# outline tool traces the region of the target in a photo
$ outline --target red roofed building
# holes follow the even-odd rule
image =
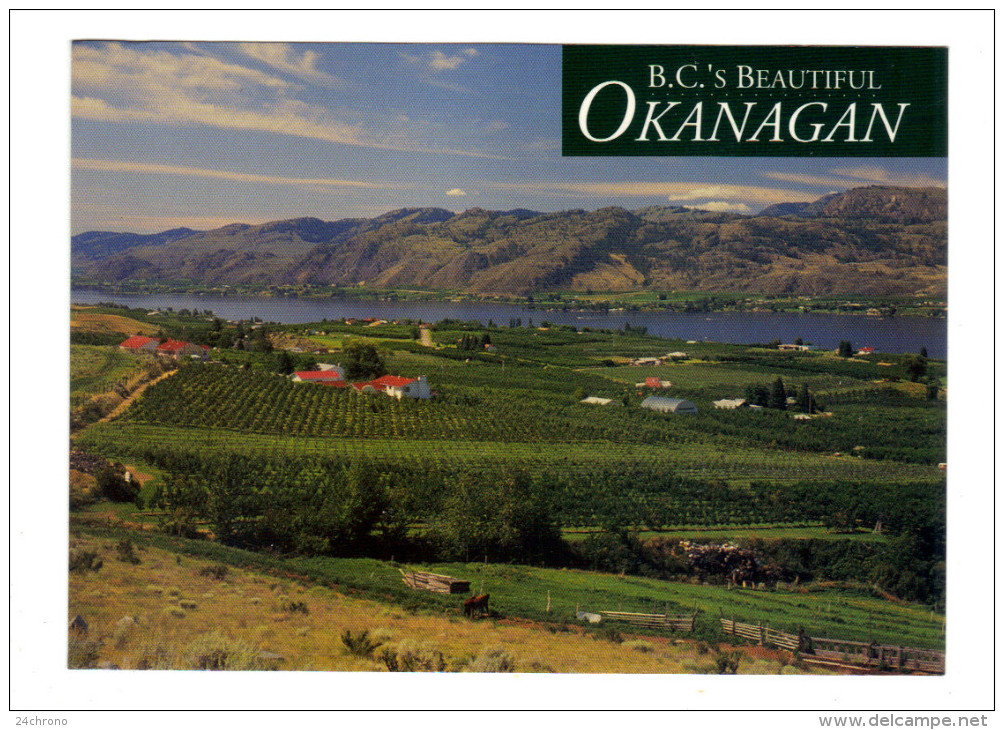
[[[170,356],[176,358],[184,356],[193,356],[205,359],[209,351],[208,347],[187,342],[169,339],[156,347],[156,352],[160,355]]]
[[[359,392],[382,392],[389,396],[399,399],[406,397],[418,399],[431,399],[431,391],[424,375],[416,379],[392,375],[385,375],[371,381],[353,383],[352,387]]]
[[[119,347],[127,350],[136,351],[140,351],[155,352],[159,343],[158,339],[139,335],[135,335],[122,342]]]
[[[645,387],[652,388],[661,388],[662,384],[661,379],[657,377],[645,377]]]
[[[429,399],[431,395],[428,383],[424,376],[413,379],[390,375],[386,375],[373,381],[374,384],[380,384],[388,396],[395,397],[399,399],[406,397],[418,399]]]
[[[345,387],[348,385],[340,373],[334,370],[328,371],[298,371],[294,372],[291,379],[295,382],[307,382],[316,383],[338,387]]]

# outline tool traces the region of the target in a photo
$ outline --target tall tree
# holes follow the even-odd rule
[[[779,410],[785,410],[787,405],[787,394],[782,379],[778,376],[773,383],[771,388],[770,401],[770,407]]]

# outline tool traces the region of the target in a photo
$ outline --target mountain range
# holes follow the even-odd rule
[[[654,206],[633,210],[616,207],[543,213],[528,210],[490,211],[474,208],[458,214],[441,208],[404,208],[373,218],[351,218],[327,222],[311,217],[254,225],[236,223],[206,232],[180,228],[153,234],[87,232],[71,237],[72,267],[76,281],[188,281],[199,285],[288,284],[444,287],[484,293],[525,294],[550,290],[597,291],[742,291],[767,294],[917,294],[944,297],[947,286],[947,197],[945,189],[870,186],[827,195],[812,203],[786,203],[770,206],[755,216],[713,212],[674,206]]]

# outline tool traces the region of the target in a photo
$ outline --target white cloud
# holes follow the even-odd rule
[[[398,56],[408,64],[419,67],[426,73],[436,74],[446,71],[453,71],[480,54],[476,48],[466,48],[457,53],[448,54],[438,49],[433,50],[423,55],[417,55],[399,51]],[[431,78],[425,80],[431,82]]]
[[[298,53],[292,45],[284,43],[240,43],[239,48],[246,56],[261,62],[275,69],[312,83],[324,86],[335,86],[343,84],[340,80],[318,69],[317,64],[321,57],[321,53],[308,49]]]
[[[260,183],[278,185],[303,186],[340,187],[376,189],[391,187],[389,184],[326,178],[298,178],[235,172],[234,171],[140,162],[86,158],[74,158],[71,165],[76,169],[109,172],[120,172],[209,178],[240,182]]]
[[[725,196],[730,196],[733,194],[731,189],[727,187],[715,186],[695,188],[667,196],[668,200],[674,202],[679,201],[694,200],[702,198]]]
[[[890,172],[883,168],[875,166],[861,166],[850,168],[834,168],[822,174],[807,174],[776,171],[764,171],[763,177],[777,181],[831,188],[835,186],[842,190],[852,187],[877,184],[916,187],[946,187],[947,183],[944,179],[934,177],[925,173],[903,174]]]
[[[446,191],[446,196],[451,196],[458,197],[465,196],[468,194],[463,190],[458,188],[454,188]]]
[[[435,144],[436,136],[415,137],[415,130],[423,128],[420,124],[388,125],[385,120],[367,127],[356,119],[349,121],[336,117],[334,111],[295,99],[296,86],[272,75],[221,60],[183,47],[173,53],[149,47],[109,43],[97,46],[78,44],[74,46],[72,112],[74,117],[116,123],[140,123],[213,127],[222,129],[271,133],[326,141],[330,143],[384,150],[444,154],[476,158],[503,159],[496,155],[469,148],[453,148]],[[279,67],[308,76],[313,72],[317,54],[297,54],[283,44],[249,44],[244,50]]]
[[[685,206],[690,209],[717,212],[751,213],[752,209],[744,203],[732,203],[725,201],[708,201],[708,202]]]
[[[816,199],[818,195],[801,190],[755,186],[729,186],[721,188],[704,183],[688,182],[670,182],[628,181],[606,182],[570,181],[528,181],[517,183],[484,183],[486,187],[522,191],[528,193],[574,194],[590,197],[662,197],[666,199],[693,200],[693,190],[719,190],[719,198],[726,197],[751,203],[771,204],[779,201],[808,202]]]

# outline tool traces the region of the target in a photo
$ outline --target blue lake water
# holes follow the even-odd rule
[[[746,312],[677,313],[673,312],[589,312],[532,310],[514,304],[490,303],[306,300],[291,298],[220,297],[191,294],[164,294],[148,295],[114,294],[85,290],[72,290],[72,303],[114,302],[136,307],[210,310],[224,319],[246,319],[256,316],[266,321],[289,324],[352,318],[412,319],[433,322],[448,318],[506,325],[513,318],[521,318],[522,324],[548,322],[600,329],[620,329],[626,324],[647,327],[649,334],[686,340],[704,340],[739,344],[771,342],[776,339],[790,343],[800,336],[804,342],[827,348],[836,348],[841,340],[849,340],[855,348],[869,346],[881,352],[899,353],[916,352],[925,347],[931,357],[942,359],[947,355],[947,320],[943,318],[897,317],[888,318],[859,315]]]

